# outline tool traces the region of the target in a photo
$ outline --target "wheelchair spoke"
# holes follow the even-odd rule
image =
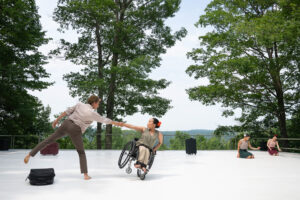
[[[135,144],[135,143],[131,141],[127,143],[124,147],[119,158],[118,164],[120,168],[126,167],[125,166],[128,162],[131,156],[131,152],[134,144]]]

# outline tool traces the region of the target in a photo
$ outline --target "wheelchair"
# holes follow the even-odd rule
[[[136,142],[138,141],[138,138],[135,138],[135,139],[125,144],[124,148],[123,148],[118,161],[118,165],[120,169],[124,168],[128,163],[128,166],[125,171],[126,171],[127,174],[131,174],[132,170],[131,165],[131,163],[138,159],[139,153],[139,146],[136,146]],[[156,153],[151,149],[148,147],[146,147],[150,150],[150,154],[147,166],[146,167],[147,171],[145,174],[142,169],[137,169],[137,176],[142,180],[144,180],[147,174],[151,168],[153,164]]]

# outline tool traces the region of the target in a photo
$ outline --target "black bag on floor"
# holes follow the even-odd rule
[[[47,168],[43,169],[32,169],[31,168],[30,173],[27,178],[30,180],[30,184],[33,185],[46,185],[53,184],[55,173],[53,168]]]
[[[10,140],[6,138],[0,138],[0,150],[9,150],[10,146]]]
[[[197,152],[196,143],[196,139],[192,138],[187,139],[185,140],[186,146],[186,153],[189,154],[196,154]]]

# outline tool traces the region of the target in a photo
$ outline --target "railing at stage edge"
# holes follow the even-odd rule
[[[10,138],[10,148],[13,149],[15,148],[15,144],[16,138],[35,138],[36,142],[38,143],[44,139],[46,137],[43,135],[0,135],[0,139],[2,137]],[[279,138],[277,139],[279,143],[279,144],[283,142],[283,141],[298,142],[297,147],[285,147],[281,145],[280,145],[281,149],[291,151],[300,151],[300,138]],[[220,138],[225,138],[225,140],[232,140],[233,138],[233,141],[232,141],[235,147],[237,144],[237,139],[233,136],[224,136]],[[202,136],[208,139],[215,137],[217,136],[211,135],[195,134],[193,135],[189,135],[192,137]],[[175,137],[175,135],[164,134],[164,141],[170,141],[170,139]],[[251,138],[251,141],[263,141],[268,142],[266,141],[270,138]],[[102,137],[105,137],[103,134]],[[296,145],[291,145],[294,146]]]
[[[279,144],[283,142],[284,141],[292,142],[297,141],[299,141],[298,146],[299,147],[300,147],[300,138],[277,138]],[[282,147],[280,144],[280,148],[284,150],[299,151],[300,151],[300,148],[291,147]],[[252,140],[265,141],[269,141],[267,140],[271,138],[269,138],[252,138]]]

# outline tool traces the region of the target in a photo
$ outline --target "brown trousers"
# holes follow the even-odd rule
[[[33,157],[42,149],[46,146],[67,135],[70,136],[71,140],[77,151],[79,156],[80,163],[81,173],[87,173],[87,162],[83,144],[82,134],[81,132],[81,128],[72,121],[68,119],[62,123],[62,124],[54,133],[44,140],[37,145],[29,154]]]

